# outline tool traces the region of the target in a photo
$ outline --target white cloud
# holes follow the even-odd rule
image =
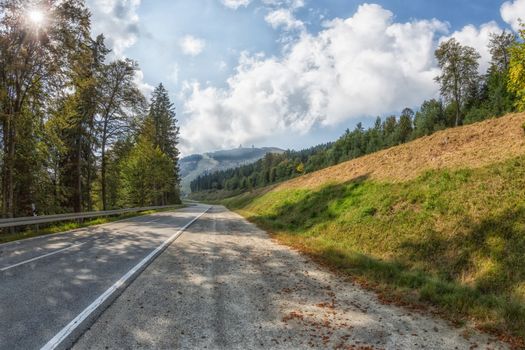
[[[304,6],[304,0],[262,0],[263,4],[266,5],[269,11],[264,20],[275,29],[282,28],[286,31],[290,31],[297,30],[303,32],[306,28],[304,22],[303,22],[295,17],[295,11]]]
[[[285,7],[294,10],[299,8],[304,7],[305,3],[304,0],[262,0],[263,3],[268,6],[275,7]]]
[[[408,106],[419,105],[424,99],[436,96],[438,89],[433,79],[438,73],[433,57],[438,34],[447,31],[447,25],[437,20],[424,20],[405,23],[395,23],[393,14],[378,5],[363,4],[353,16],[347,19],[336,19],[328,23],[326,29],[315,35],[304,33],[291,45],[282,58],[242,54],[235,74],[228,79],[226,88],[202,86],[198,83],[186,83],[184,91],[186,101],[184,106],[185,122],[181,130],[183,152],[187,153],[253,143],[278,134],[306,133],[316,124],[333,125],[350,119],[393,112]]]
[[[137,13],[141,0],[88,0],[87,4],[92,14],[92,31],[95,35],[104,34],[107,46],[112,49],[111,58],[121,58],[125,56],[124,51],[133,46],[138,39],[139,33],[139,17]],[[134,81],[139,90],[148,98],[155,88],[144,81],[144,74],[142,70],[138,70],[135,74]]]
[[[192,56],[196,56],[200,54],[204,49],[206,44],[204,40],[190,35],[186,35],[188,36],[183,37],[179,42],[181,49],[184,54]]]
[[[132,46],[136,43],[139,33],[139,17],[137,13],[141,0],[88,0],[87,4],[92,13],[93,19],[93,24],[92,29],[95,34],[99,34],[103,33],[106,37],[108,46],[113,49],[113,55],[117,57],[122,57],[126,49]]]
[[[525,0],[515,0],[511,1],[507,1],[503,3],[500,9],[501,16],[503,20],[511,26],[513,30],[517,31],[521,28],[520,25],[520,20],[525,21]]]
[[[144,81],[144,74],[142,70],[138,70],[135,74],[134,81],[135,84],[147,99],[148,98],[150,97],[154,89],[154,87]]]
[[[304,30],[305,28],[304,23],[296,18],[295,17],[291,10],[287,9],[278,9],[270,12],[265,18],[266,22],[270,24],[274,29],[281,27],[287,30]]]
[[[250,4],[251,0],[222,0],[223,5],[229,8],[236,10],[240,7],[246,7]]]
[[[481,56],[479,70],[480,73],[485,73],[489,67],[491,59],[491,55],[488,46],[490,39],[490,33],[499,33],[503,32],[496,22],[492,21],[481,25],[480,29],[472,25],[467,25],[459,31],[454,32],[451,36],[442,38],[443,41],[452,37],[456,38],[462,45],[466,45],[474,48]]]

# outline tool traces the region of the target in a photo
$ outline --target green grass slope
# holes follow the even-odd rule
[[[394,300],[422,305],[433,305],[440,311],[458,321],[474,321],[483,329],[524,339],[525,335],[525,154],[516,156],[513,152],[508,159],[481,166],[426,170],[404,182],[364,175],[341,181],[332,181],[301,187],[293,179],[290,186],[283,185],[237,196],[223,201],[226,206],[237,211],[273,234],[279,241],[299,249],[348,274]],[[477,131],[485,125],[494,126],[490,123],[477,125]]]

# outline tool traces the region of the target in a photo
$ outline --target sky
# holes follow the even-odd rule
[[[520,18],[525,18],[525,0],[386,0],[371,2],[350,0],[86,0],[93,16],[93,34],[104,33],[115,58],[125,57],[137,60],[141,68],[136,77],[137,86],[147,95],[161,82],[166,86],[175,105],[181,132],[180,148],[183,155],[242,146],[272,146],[287,149],[300,149],[335,140],[348,128],[353,129],[358,122],[370,126],[376,117],[398,114],[406,107],[416,109],[424,100],[440,96],[434,78],[439,73],[433,53],[441,41],[454,37],[463,44],[474,47],[481,54],[480,73],[485,73],[491,58],[487,48],[490,32],[518,31]]]

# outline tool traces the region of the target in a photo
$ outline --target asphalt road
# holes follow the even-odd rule
[[[205,211],[209,206],[198,205],[171,212],[166,212],[143,216],[57,235],[47,236],[0,245],[0,349],[40,349],[99,297],[140,262],[179,230]]]
[[[300,254],[274,242],[265,233],[235,214],[221,207],[214,207],[192,226],[145,270],[115,301],[82,336],[74,346],[75,350],[92,349],[371,349],[502,349],[507,346],[469,328],[456,328],[444,321],[420,313],[381,303],[376,295],[357,286],[347,279],[336,276]]]

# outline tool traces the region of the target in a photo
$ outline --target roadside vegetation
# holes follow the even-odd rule
[[[108,223],[133,217],[141,216],[183,208],[185,206],[181,204],[169,208],[143,211],[132,213],[128,213],[110,216],[80,220],[63,222],[55,224],[39,224],[38,229],[35,225],[14,233],[5,233],[0,236],[0,244],[25,239],[40,236],[60,233],[86,227]]]
[[[525,155],[477,169],[435,170],[425,172],[413,180],[398,182],[372,180],[365,176],[341,183],[331,183],[309,189],[279,187],[272,190],[259,190],[228,199],[222,202],[273,234],[279,241],[308,253],[377,290],[388,293],[388,298],[414,304],[429,303],[456,320],[474,320],[483,329],[525,338],[525,216]]]

